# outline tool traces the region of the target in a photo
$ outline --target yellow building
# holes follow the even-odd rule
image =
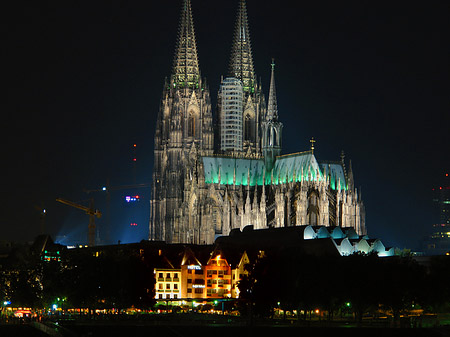
[[[155,268],[154,271],[156,283],[155,284],[155,299],[177,299],[181,298],[181,269],[171,269]]]

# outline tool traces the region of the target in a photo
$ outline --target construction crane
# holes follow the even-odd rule
[[[98,192],[105,192],[106,194],[106,231],[106,241],[109,242],[110,240],[110,213],[111,193],[113,191],[128,189],[133,189],[150,187],[152,185],[148,183],[135,184],[127,185],[111,186],[108,178],[105,185],[101,188],[95,189],[82,189],[88,194]]]
[[[88,245],[91,246],[95,246],[95,232],[96,228],[95,223],[95,217],[100,218],[102,214],[101,213],[100,211],[94,208],[94,199],[92,198],[90,199],[90,203],[89,207],[84,206],[68,200],[60,198],[57,198],[56,201],[82,210],[86,212],[89,216],[88,235]]]

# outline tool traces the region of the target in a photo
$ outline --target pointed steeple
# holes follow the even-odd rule
[[[349,168],[347,177],[347,181],[348,189],[352,191],[354,190],[354,177],[352,168],[352,164],[351,159],[349,163]]]
[[[247,13],[245,0],[241,0],[239,4],[238,14],[237,16],[230,64],[230,75],[239,79],[242,81],[243,89],[245,93],[253,93],[256,84],[251,47],[250,36],[247,17]]]
[[[268,104],[266,119],[267,120],[277,120],[278,118],[277,102],[275,85],[274,70],[275,66],[274,59],[272,59],[271,70],[271,76],[269,93]]]
[[[184,0],[182,7],[179,29],[174,61],[171,85],[175,87],[182,87],[197,88],[200,80],[200,74],[195,35],[192,15],[191,4],[191,0]]]

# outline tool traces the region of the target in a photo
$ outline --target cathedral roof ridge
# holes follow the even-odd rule
[[[296,156],[302,155],[306,155],[310,154],[313,155],[313,154],[312,150],[308,150],[306,151],[305,151],[293,153],[281,155],[276,157],[277,159],[280,158],[286,158]]]

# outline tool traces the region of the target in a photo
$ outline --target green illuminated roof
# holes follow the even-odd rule
[[[273,184],[280,184],[295,181],[295,182],[304,180],[305,181],[312,180],[310,181],[323,180],[323,176],[318,163],[314,155],[310,151],[299,153],[286,155],[277,157],[273,171]]]
[[[219,182],[219,171],[220,173],[220,184],[227,184],[232,185],[235,176],[235,185],[245,185],[249,182],[250,186],[259,185],[263,185],[263,180],[265,176],[265,185],[274,184],[281,184],[294,181],[323,180],[324,178],[322,171],[314,155],[310,151],[306,152],[287,155],[277,157],[273,170],[270,172],[265,172],[264,159],[247,159],[227,157],[202,157],[205,173],[205,181],[207,184]]]
[[[325,175],[329,177],[330,183],[330,187],[334,190],[338,189],[338,183],[340,180],[341,189],[347,189],[347,187],[345,175],[344,170],[342,164],[338,163],[325,163],[325,162],[320,164],[321,168]]]
[[[263,183],[264,172],[265,168],[263,159],[246,159],[226,157],[202,157],[205,171],[205,183],[218,183],[220,170],[220,183],[232,185],[234,176],[236,176],[236,185],[247,185],[248,179],[248,175],[250,172],[250,177],[249,182],[251,186],[264,184]]]

